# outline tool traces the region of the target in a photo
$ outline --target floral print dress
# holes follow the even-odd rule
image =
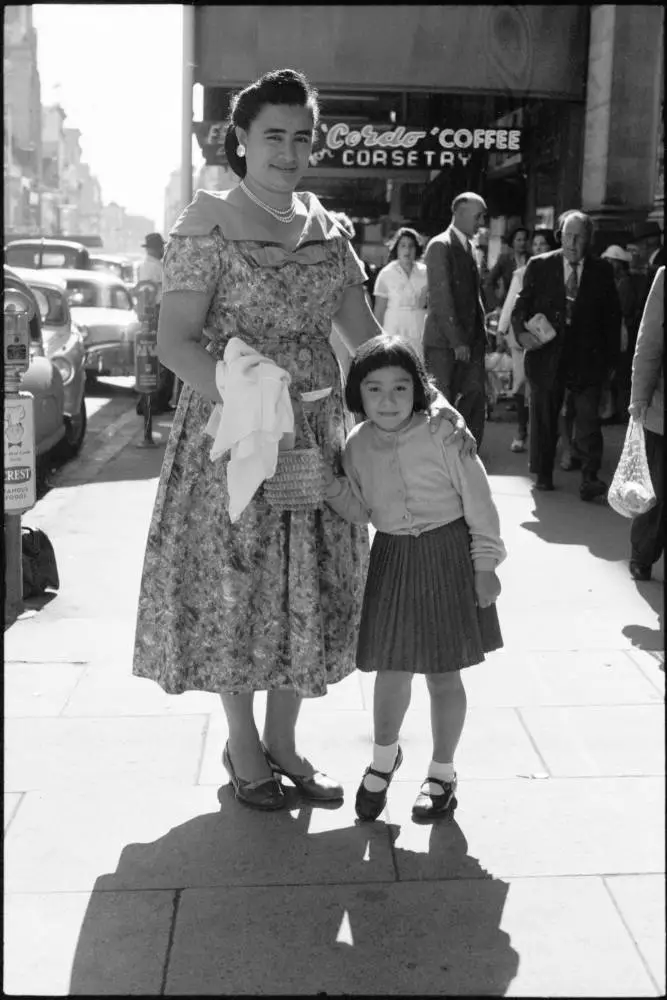
[[[235,693],[288,688],[305,697],[324,696],[329,685],[352,673],[368,552],[368,529],[350,525],[330,509],[295,513],[274,511],[265,500],[261,486],[236,523],[229,520],[226,472],[229,455],[215,462],[210,459],[212,439],[203,433],[215,405],[186,385],[183,389],[166,449],[148,538],[140,592],[133,673],[155,680],[168,694],[196,690]],[[345,440],[355,421],[344,407],[339,365],[329,343],[332,319],[345,287],[365,281],[364,269],[350,245],[313,195],[299,194],[309,210],[304,230],[294,252],[261,238],[262,232],[249,230],[240,212],[219,193],[200,191],[173,228],[164,259],[163,295],[183,289],[209,293],[210,303],[204,332],[210,354],[221,361],[228,338],[238,337],[291,373],[291,393],[333,388],[329,396],[308,408],[309,422],[326,459],[338,463]]]

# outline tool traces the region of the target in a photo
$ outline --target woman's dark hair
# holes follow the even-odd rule
[[[437,389],[427,374],[425,367],[414,348],[399,337],[383,334],[366,341],[356,352],[351,362],[345,388],[345,402],[351,412],[365,417],[361,394],[361,384],[370,373],[388,367],[399,367],[406,371],[412,378],[414,390],[413,412],[427,411],[437,395]]]
[[[389,252],[389,261],[396,260],[398,252],[398,244],[402,238],[406,236],[412,239],[415,245],[416,255],[416,260],[422,255],[424,244],[423,239],[417,231],[408,227],[400,227],[388,244]]]
[[[530,232],[528,228],[522,225],[516,225],[510,232],[507,238],[507,243],[508,247],[512,248],[514,240],[518,233],[523,232],[526,234],[527,242],[530,238]]]
[[[531,237],[531,241],[538,236],[542,236],[548,244],[550,250],[556,250],[558,246],[556,240],[555,235],[552,229],[545,227],[536,227],[533,232]]]
[[[246,161],[244,157],[239,157],[237,151],[239,143],[236,134],[236,126],[247,131],[266,105],[277,105],[305,107],[311,111],[314,129],[319,122],[319,105],[317,92],[302,73],[291,69],[282,69],[267,73],[232,98],[224,144],[225,151],[230,167],[242,179],[246,173]]]

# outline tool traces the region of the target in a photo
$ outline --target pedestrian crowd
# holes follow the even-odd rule
[[[456,804],[455,752],[465,723],[466,699],[461,674],[504,644],[496,604],[501,589],[496,571],[506,554],[486,471],[477,454],[485,432],[489,312],[499,315],[495,347],[511,356],[517,425],[512,451],[526,450],[537,490],[551,491],[559,437],[562,467],[581,470],[581,500],[601,498],[602,421],[606,397],[616,417],[628,409],[646,428],[647,452],[659,505],[633,523],[631,569],[644,580],[662,551],[662,294],[664,271],[654,246],[642,293],[630,272],[628,251],[615,245],[594,256],[592,220],[579,209],[563,213],[556,231],[518,226],[509,234],[506,249],[489,268],[485,200],[472,191],[454,197],[451,224],[427,243],[414,228],[400,227],[389,244],[389,260],[372,279],[354,248],[355,226],[345,214],[328,212],[314,195],[296,189],[306,171],[319,112],[317,94],[300,72],[284,70],[266,74],[233,98],[225,143],[227,159],[241,182],[228,192],[199,191],[171,230],[163,259],[158,345],[161,360],[183,383],[163,463],[147,544],[136,631],[134,673],[157,681],[170,694],[196,689],[220,693],[229,733],[222,760],[238,801],[256,809],[284,809],[284,775],[310,800],[339,801],[344,789],[299,752],[295,729],[303,697],[318,697],[355,670],[375,673],[372,758],[363,772],[354,803],[359,820],[375,820],[384,808],[389,784],[404,758],[399,738],[415,674],[425,675],[431,702],[433,754],[412,810],[415,821],[450,815]],[[262,735],[254,722],[253,694],[268,691]],[[368,525],[376,530],[369,553]]]

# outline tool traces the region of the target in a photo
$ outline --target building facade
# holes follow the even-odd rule
[[[395,6],[380,25],[381,9],[375,6],[243,6],[229,9],[206,5],[195,8],[195,83],[204,86],[204,121],[195,127],[207,163],[224,167],[224,124],[233,92],[278,64],[303,70],[320,92],[323,125],[304,186],[316,192],[328,207],[348,212],[358,223],[380,231],[383,239],[402,222],[413,223],[428,236],[448,225],[452,197],[461,190],[476,189],[487,199],[492,231],[499,236],[514,222],[551,224],[566,208],[583,207],[598,221],[598,238],[607,242],[630,234],[635,224],[658,212],[661,169],[660,149],[663,7],[600,5]]]
[[[33,24],[31,6],[5,6],[4,11],[3,94],[4,128],[4,227],[6,233],[20,232],[39,233],[41,224],[40,199],[41,171],[41,88],[37,62],[37,36]]]

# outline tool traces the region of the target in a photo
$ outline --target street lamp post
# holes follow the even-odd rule
[[[192,134],[193,96],[195,57],[195,6],[186,4],[181,7],[183,20],[182,91],[182,136],[180,193],[181,197],[181,210],[187,206],[192,199]]]

